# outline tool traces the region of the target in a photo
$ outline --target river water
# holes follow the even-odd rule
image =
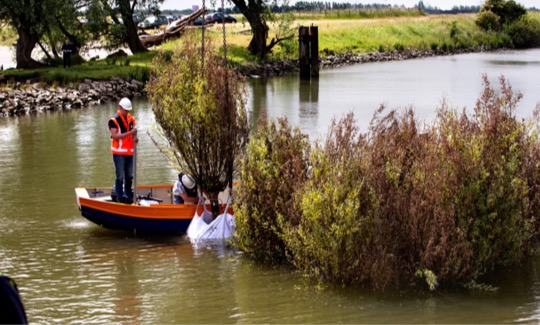
[[[482,75],[486,74],[493,87],[499,90],[499,77],[503,75],[515,91],[521,92],[523,96],[516,113],[521,117],[530,117],[533,110],[540,101],[540,94],[538,86],[540,81],[540,49],[525,51],[509,51],[494,53],[480,53],[435,57],[414,60],[372,63],[322,71],[319,79],[314,81],[302,81],[296,76],[253,80],[252,85],[255,95],[249,104],[256,109],[266,110],[271,117],[284,116],[311,136],[319,136],[327,130],[333,118],[338,118],[353,110],[361,128],[366,131],[375,110],[381,105],[385,105],[387,109],[402,109],[412,106],[419,120],[429,123],[434,119],[436,109],[440,107],[442,100],[446,100],[450,106],[460,111],[465,108],[471,113],[483,88]]]
[[[0,120],[0,271],[16,278],[31,324],[168,324],[191,323],[286,323],[290,324],[323,323],[537,323],[540,319],[540,258],[531,258],[519,267],[498,272],[485,281],[500,288],[494,293],[448,292],[420,295],[403,294],[378,295],[366,290],[319,286],[290,269],[266,267],[250,261],[239,252],[220,246],[193,246],[184,238],[177,236],[151,236],[108,230],[90,223],[80,216],[75,200],[74,187],[78,185],[112,185],[114,171],[106,122],[115,111],[115,104],[86,109],[4,119]],[[324,134],[332,118],[354,110],[361,128],[366,128],[373,113],[382,102],[392,109],[413,105],[420,118],[429,123],[444,96],[454,107],[471,109],[482,88],[481,75],[485,72],[494,83],[499,75],[505,75],[515,90],[525,95],[517,110],[518,116],[528,117],[540,99],[538,89],[540,74],[539,50],[521,52],[485,53],[430,58],[408,61],[366,64],[322,71],[317,82],[300,81],[297,76],[250,80],[248,106],[254,117],[265,111],[272,117],[284,116],[314,138]],[[146,135],[141,133],[137,163],[138,184],[172,182],[176,174]],[[134,112],[142,130],[152,130],[153,114],[146,100],[134,100]]]

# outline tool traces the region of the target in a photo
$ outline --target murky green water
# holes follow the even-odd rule
[[[0,120],[0,270],[17,279],[30,322],[36,324],[166,324],[191,323],[537,323],[540,318],[540,259],[535,258],[512,270],[503,270],[489,280],[501,290],[491,294],[467,293],[440,293],[418,296],[397,294],[390,297],[375,295],[368,291],[328,287],[320,288],[291,270],[258,265],[243,257],[241,253],[221,247],[194,247],[184,238],[172,236],[143,236],[103,229],[86,221],[78,212],[73,189],[77,185],[112,185],[114,171],[106,122],[115,111],[114,104],[81,110]],[[525,95],[517,113],[522,116],[528,116],[540,98],[537,89],[540,67],[536,60],[540,51],[499,54],[482,54],[365,65],[323,72],[318,82],[304,83],[294,76],[251,81],[249,107],[255,117],[264,110],[271,116],[285,116],[305,132],[314,136],[325,132],[332,118],[354,109],[362,127],[366,127],[373,112],[382,101],[391,107],[413,104],[428,121],[443,95],[460,106],[472,107],[481,88],[480,77],[485,71],[494,78],[504,72],[514,87]],[[137,163],[138,184],[172,182],[176,175],[148,137],[141,134]],[[151,130],[153,115],[146,101],[134,101],[135,112],[142,130]]]

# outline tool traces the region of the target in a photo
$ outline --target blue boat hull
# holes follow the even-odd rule
[[[82,206],[81,211],[82,216],[94,223],[108,229],[125,230],[133,230],[155,232],[185,233],[191,221],[190,219],[164,219],[154,218],[150,219],[129,217],[106,212],[88,207]]]

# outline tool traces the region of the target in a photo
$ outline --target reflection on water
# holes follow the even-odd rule
[[[513,65],[525,66],[536,65],[540,65],[540,61],[520,61],[502,60],[491,60],[487,63],[498,66]]]
[[[176,236],[143,235],[104,229],[81,218],[75,202],[74,187],[78,185],[112,185],[114,169],[111,157],[107,121],[116,109],[114,104],[80,110],[0,120],[0,269],[17,280],[31,323],[42,324],[74,323],[79,324],[284,323],[535,323],[540,318],[540,259],[532,258],[525,264],[496,274],[484,280],[501,288],[495,293],[461,292],[408,295],[398,292],[383,297],[364,290],[319,285],[288,268],[263,266],[244,258],[243,254],[223,245],[193,245],[184,238]],[[254,120],[264,112],[272,117],[284,116],[311,136],[324,133],[333,118],[353,110],[364,127],[381,102],[403,104],[423,97],[429,104],[416,100],[419,114],[430,116],[444,90],[450,99],[473,103],[480,88],[480,70],[495,78],[504,70],[514,88],[524,92],[525,98],[538,98],[536,86],[540,74],[535,63],[523,70],[521,65],[493,65],[493,54],[472,55],[366,65],[322,72],[318,79],[302,81],[295,76],[251,80],[248,105]],[[172,170],[146,133],[155,122],[147,101],[134,99],[134,113],[141,129],[138,150],[138,183],[172,183],[178,173]],[[534,61],[538,51],[503,55],[503,61]],[[534,100],[530,99],[519,108],[519,114],[527,115]]]
[[[508,51],[496,53],[480,53],[426,58],[406,61],[378,62],[357,65],[328,70],[321,70],[319,78],[304,84],[296,74],[282,77],[250,80],[251,91],[249,105],[257,117],[262,110],[272,117],[285,117],[305,133],[316,138],[326,133],[333,119],[339,119],[352,110],[362,131],[366,132],[375,112],[382,104],[388,109],[402,110],[412,106],[419,121],[429,124],[434,121],[436,109],[440,107],[443,99],[460,112],[463,108],[471,114],[482,90],[482,75],[486,74],[495,89],[499,88],[498,78],[503,74],[515,92],[520,92],[524,95],[517,108],[517,117],[529,118],[540,99],[537,86],[540,81],[539,49],[523,51]]]
[[[305,132],[310,133],[316,132],[318,128],[319,94],[319,78],[314,78],[308,79],[298,78],[299,86],[299,123],[305,128]]]

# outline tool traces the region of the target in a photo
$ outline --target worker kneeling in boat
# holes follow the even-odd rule
[[[199,201],[198,193],[196,184],[194,180],[191,176],[186,174],[181,173],[178,175],[178,179],[175,183],[173,187],[174,203],[177,204],[184,204],[190,202],[194,203]]]

